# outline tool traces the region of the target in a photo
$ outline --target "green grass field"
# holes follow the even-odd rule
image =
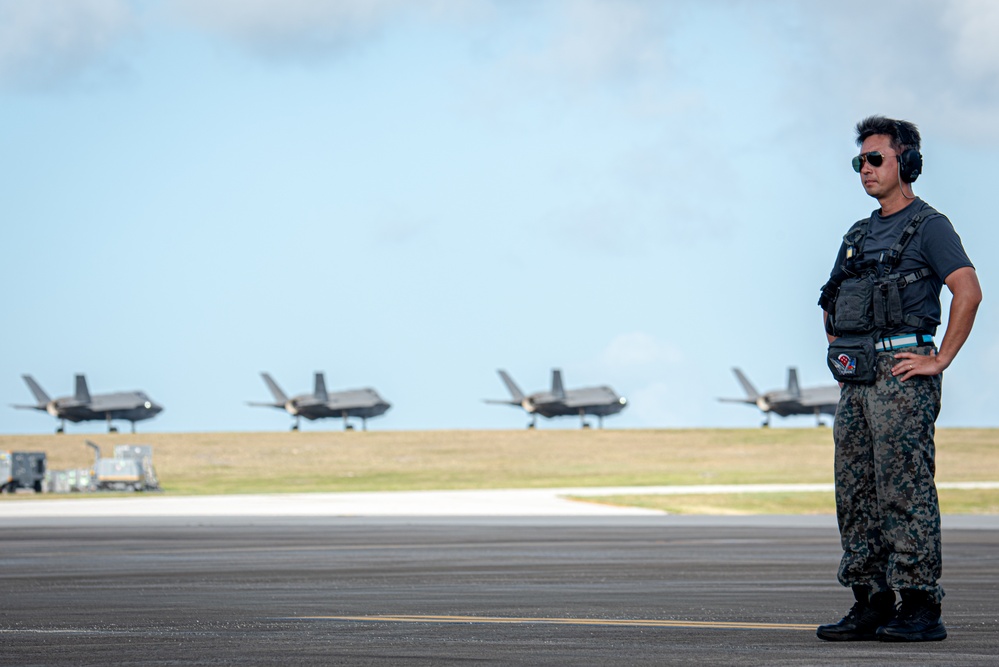
[[[0,436],[0,450],[46,451],[49,469],[84,468],[93,464],[92,452],[83,442],[90,438],[110,456],[116,443],[153,444],[155,467],[166,494],[200,494],[618,486],[765,483],[832,483],[833,439],[829,428],[804,429],[595,430],[358,432],[168,433],[77,435]],[[655,507],[679,513],[832,513],[832,495],[802,493],[717,496],[631,496],[601,501]],[[999,429],[940,429],[937,439],[938,481],[999,481]],[[999,493],[985,491],[941,491],[944,512],[999,512]]]

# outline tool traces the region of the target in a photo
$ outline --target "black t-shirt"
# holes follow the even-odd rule
[[[964,249],[960,238],[947,218],[940,213],[930,217],[921,223],[916,233],[904,250],[899,263],[891,273],[905,276],[927,266],[933,273],[910,284],[900,291],[903,316],[912,314],[933,325],[922,328],[904,324],[884,332],[885,336],[916,332],[922,330],[934,335],[941,320],[940,293],[946,277],[959,268],[974,267]],[[912,217],[930,207],[917,197],[908,207],[892,215],[883,218],[878,210],[872,213],[867,234],[861,248],[861,260],[879,257],[881,252],[892,246],[899,238]],[[840,247],[833,273],[845,262],[846,244]]]

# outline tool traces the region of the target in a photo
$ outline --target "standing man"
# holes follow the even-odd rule
[[[856,602],[842,621],[818,627],[817,636],[825,640],[935,641],[948,636],[941,618],[941,537],[939,504],[934,482],[935,464],[934,432],[941,401],[942,372],[952,363],[970,333],[982,296],[977,274],[949,220],[913,194],[911,185],[921,171],[920,136],[915,124],[874,115],[855,126],[860,154],[852,159],[866,193],[879,201],[880,208],[850,228],[840,249],[830,280],[823,288],[819,304],[823,309],[830,348],[829,366],[843,387],[834,425],[837,515],[843,552],[837,579],[853,590]],[[953,295],[946,330],[937,350],[934,339],[941,320],[940,291],[945,284]],[[896,608],[895,590],[900,592],[901,604]]]

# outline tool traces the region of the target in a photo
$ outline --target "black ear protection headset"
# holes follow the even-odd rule
[[[910,147],[905,150],[898,156],[899,174],[900,179],[905,183],[913,183],[921,173],[923,164],[922,156],[918,150],[911,147],[917,144],[911,132],[906,129],[901,123],[896,122],[895,127],[898,139],[901,144]]]

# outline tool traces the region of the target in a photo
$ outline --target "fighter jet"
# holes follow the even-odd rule
[[[74,396],[51,399],[35,380],[29,375],[22,376],[37,401],[37,405],[14,405],[15,408],[37,410],[47,412],[60,421],[56,433],[64,433],[66,421],[76,422],[106,420],[109,432],[117,432],[117,428],[112,424],[112,420],[126,420],[132,422],[132,432],[135,433],[135,422],[152,418],[163,411],[163,407],[155,403],[142,391],[132,391],[90,395],[85,375],[78,373],[75,377],[75,392]]]
[[[787,388],[774,390],[760,394],[739,368],[732,368],[746,394],[746,398],[737,399],[731,398],[720,398],[719,401],[744,403],[757,406],[765,415],[764,427],[770,426],[771,412],[783,417],[794,415],[816,415],[817,425],[822,426],[821,414],[835,415],[840,395],[839,385],[829,385],[802,389],[799,385],[796,368],[789,366]]]
[[[597,416],[599,427],[603,428],[603,417],[618,413],[626,407],[628,400],[617,395],[610,387],[604,386],[568,390],[564,390],[561,372],[558,368],[552,370],[552,386],[550,392],[539,392],[525,396],[518,386],[504,370],[497,371],[511,395],[513,400],[498,400],[486,399],[485,403],[510,405],[523,408],[532,418],[527,428],[535,428],[538,415],[548,418],[560,416],[580,415],[582,429],[590,427],[584,416],[588,414]]]
[[[368,418],[380,416],[392,406],[370,388],[332,392],[327,391],[323,372],[315,372],[315,386],[313,394],[302,394],[289,399],[268,373],[262,372],[261,376],[275,399],[274,403],[249,402],[248,405],[272,407],[285,410],[296,419],[290,430],[298,431],[301,417],[311,420],[326,418],[343,418],[345,430],[352,430],[353,426],[348,421],[349,416],[362,419],[362,428],[366,431],[366,422]]]

